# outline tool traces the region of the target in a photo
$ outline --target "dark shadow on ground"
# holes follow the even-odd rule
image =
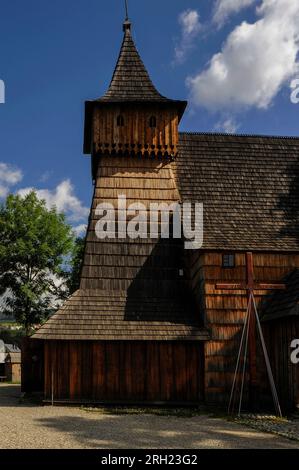
[[[149,415],[131,416],[110,416],[98,414],[96,418],[95,413],[89,417],[55,417],[39,419],[38,421],[42,427],[47,427],[71,436],[82,446],[90,448],[119,448],[123,449],[142,448],[219,448],[223,447],[230,448],[288,448],[291,444],[286,440],[278,440],[275,436],[259,434],[248,428],[217,418],[205,416],[199,416],[195,418],[154,417]]]
[[[0,407],[35,407],[41,405],[41,400],[39,396],[35,395],[23,397],[21,391],[21,385],[11,385],[3,383],[0,386]]]
[[[279,448],[298,448],[298,443],[279,438],[270,434],[262,434],[244,426],[230,422],[207,414],[193,417],[157,416],[141,413],[137,415],[127,415],[107,414],[99,410],[93,411],[87,411],[83,409],[63,407],[39,407],[32,403],[19,403],[20,391],[20,386],[0,385],[0,407],[7,407],[7,413],[11,413],[11,418],[14,423],[14,427],[18,427],[18,408],[30,408],[27,413],[21,415],[21,422],[23,427],[26,418],[31,434],[34,430],[33,439],[37,432],[44,439],[45,447],[59,444],[63,438],[66,448],[113,449],[133,449],[142,448],[163,449],[167,448],[194,449],[208,448],[249,449],[266,448],[270,449]]]

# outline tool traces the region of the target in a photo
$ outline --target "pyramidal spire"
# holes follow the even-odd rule
[[[124,37],[118,59],[109,88],[103,97],[98,100],[103,102],[146,101],[165,102],[170,101],[159,93],[153,84],[135,45],[131,32],[131,22],[128,17],[127,2],[126,3],[126,18],[123,24]]]

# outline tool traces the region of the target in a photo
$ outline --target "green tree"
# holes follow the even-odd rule
[[[5,203],[0,206],[0,289],[1,293],[8,291],[10,295],[6,303],[5,313],[14,315],[17,322],[24,326],[28,335],[33,325],[45,320],[55,308],[58,300],[65,297],[66,293],[65,287],[61,281],[64,271],[66,258],[73,251],[74,241],[72,229],[66,222],[64,215],[57,212],[55,208],[48,210],[44,201],[39,200],[34,191],[24,197],[13,195],[8,196]]]
[[[67,286],[70,294],[71,294],[80,288],[80,277],[83,260],[85,245],[85,238],[78,237],[75,241],[74,247],[72,253],[69,265],[70,265],[70,270],[67,276]]]

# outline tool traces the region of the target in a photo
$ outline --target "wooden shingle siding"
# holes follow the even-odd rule
[[[205,325],[211,335],[211,341],[205,343],[205,395],[208,402],[216,401],[224,405],[228,403],[241,337],[247,306],[247,297],[245,291],[229,291],[216,289],[214,284],[224,281],[237,282],[246,280],[245,254],[236,254],[235,261],[235,268],[222,268],[222,253],[203,253],[197,260],[197,266],[193,266],[193,272],[200,272],[203,284],[195,283],[193,289],[197,288],[201,291],[204,307],[200,310],[204,313]],[[260,282],[281,282],[288,274],[293,273],[296,265],[299,269],[299,256],[295,254],[278,254],[254,253],[253,259],[255,268],[255,281]],[[268,348],[272,363],[273,370],[276,371],[277,381],[280,391],[286,382],[281,375],[280,369],[288,370],[293,368],[290,362],[289,347],[291,340],[291,320],[289,325],[285,320],[285,332],[278,330],[273,321],[270,325],[263,323],[263,327],[267,335]],[[257,291],[255,297],[261,315],[263,314],[265,301],[269,302],[269,291]],[[267,378],[264,373],[264,360],[260,355],[258,365],[262,378],[260,384],[261,390],[267,386]],[[292,372],[291,379],[288,375],[287,380],[291,380],[291,388],[293,395],[298,392],[298,377]],[[286,292],[276,292],[273,297],[285,298]],[[283,403],[286,403],[286,390],[282,390],[281,394]],[[276,342],[269,341],[272,335],[276,337]],[[294,324],[299,325],[298,319]],[[267,311],[269,312],[270,304]]]
[[[98,159],[97,177],[87,236],[80,288],[65,304],[36,334],[35,338],[68,340],[120,340],[171,341],[175,340],[194,341],[206,340],[210,337],[203,327],[200,312],[189,284],[188,274],[180,277],[180,270],[184,268],[184,249],[182,240],[168,239],[140,239],[134,240],[130,238],[98,239],[95,233],[95,227],[99,218],[95,213],[96,206],[101,202],[117,204],[118,195],[127,194],[128,203],[141,202],[149,207],[151,203],[177,203],[180,198],[172,172],[171,164],[154,159],[150,160],[133,158],[125,161],[123,156],[112,158],[107,156]],[[103,170],[109,170],[103,175]]]
[[[52,358],[51,363],[46,360],[45,395],[45,400],[49,401],[53,400],[108,402],[141,402],[198,403],[203,400],[203,376],[202,347],[198,343],[156,342],[83,342],[50,341],[45,343],[45,356]]]

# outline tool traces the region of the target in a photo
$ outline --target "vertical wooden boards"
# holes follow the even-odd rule
[[[188,381],[187,364],[187,349],[184,344],[178,342],[173,351],[173,364],[174,370],[175,392],[175,400],[179,402],[183,401],[184,397],[188,397],[188,386],[187,379]]]
[[[120,388],[120,346],[118,342],[113,343],[108,341],[105,345],[106,351],[106,396],[109,396],[112,401],[116,400],[119,396]],[[96,369],[93,373],[97,373]]]
[[[172,345],[165,342],[166,343],[161,343],[160,348],[160,369],[161,391],[161,397],[162,401],[168,401],[173,400],[175,384],[174,385],[173,362],[173,349]]]
[[[188,348],[186,356],[186,372],[187,378],[186,376],[187,388],[187,393],[188,401],[194,401],[196,395],[199,399],[200,392],[199,379],[200,371],[199,356],[198,351],[193,348]],[[193,373],[196,369],[197,373]]]
[[[279,399],[284,412],[288,412],[298,407],[299,401],[299,368],[298,364],[292,364],[291,359],[291,342],[295,339],[299,339],[299,317],[294,316],[292,317],[280,318],[274,321],[263,323],[263,328],[271,364],[276,385]],[[265,372],[262,376],[263,382],[263,389],[269,393],[269,389],[268,380]]]
[[[51,342],[47,341],[46,340],[44,347],[44,398],[46,399],[50,399],[51,397],[51,371],[53,360],[53,358],[51,354],[50,346]]]
[[[146,367],[147,375],[146,373],[147,381],[147,385],[146,389],[147,395],[146,397],[148,401],[155,401],[158,396],[161,396],[161,388],[160,369],[161,371],[160,362],[160,348],[159,343],[155,342],[147,342]]]
[[[100,400],[100,401],[104,399],[107,393],[106,370],[106,349],[104,344],[99,342],[92,342],[92,362],[93,366],[92,375],[92,392],[91,396],[93,400]]]
[[[70,399],[74,400],[82,398],[81,381],[81,376],[83,364],[82,361],[82,343],[73,341],[69,343],[69,361],[70,367],[69,365],[70,387]]]
[[[54,374],[54,400],[65,400],[86,402],[90,401],[99,402],[117,402],[146,403],[157,402],[180,403],[198,403],[202,398],[203,371],[201,363],[203,359],[203,347],[201,343],[185,342],[122,342],[54,341],[47,341],[45,347],[45,384],[46,389],[45,398],[51,401],[52,389],[52,365]]]
[[[87,399],[91,399],[92,395],[93,377],[93,344],[86,341],[85,340],[82,344],[81,356],[82,356],[81,362],[82,366],[81,371],[81,383],[82,397]]]
[[[124,397],[124,400],[128,400],[132,397],[133,389],[132,385],[135,379],[135,371],[131,368],[132,360],[132,356],[134,353],[132,350],[131,343],[121,342],[120,345],[120,360],[119,364],[120,370],[120,396]]]
[[[54,347],[56,351],[56,361],[55,365],[54,374],[56,381],[55,396],[59,394],[63,399],[69,399],[70,382],[69,369],[70,371],[69,364],[69,360],[70,356],[69,351],[69,343],[55,342],[55,346],[53,343],[52,347]]]
[[[177,156],[179,138],[178,127],[178,112],[172,107],[164,107],[152,105],[146,107],[143,103],[142,107],[131,104],[127,104],[125,108],[118,105],[106,105],[105,108],[95,108],[93,126],[94,132],[93,137],[94,147],[97,153],[109,154],[113,155],[120,150],[134,153],[147,154]],[[156,128],[151,128],[149,123],[152,116],[156,117]],[[122,115],[124,122],[124,126],[118,126],[117,118]]]

